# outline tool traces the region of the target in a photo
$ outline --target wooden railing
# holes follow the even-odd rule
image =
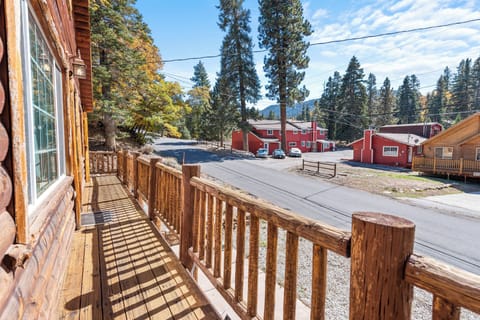
[[[350,278],[350,319],[410,319],[414,285],[433,294],[432,319],[459,319],[461,307],[480,314],[480,276],[472,274],[426,257],[413,254],[414,232],[415,226],[410,221],[397,217],[375,213],[353,213],[351,232],[338,229],[298,215],[239,192],[221,186],[200,177],[200,166],[184,165],[181,171],[166,166],[159,162],[160,158],[147,158],[120,152],[118,158],[118,176],[127,185],[137,186],[132,192],[146,209],[151,219],[157,222],[161,221],[180,236],[179,258],[189,271],[199,267],[242,319],[260,318],[275,319],[279,317],[275,310],[275,305],[283,304],[283,319],[294,319],[296,315],[296,291],[299,259],[298,254],[299,243],[306,241],[312,243],[310,319],[325,319],[327,251],[351,258],[351,273],[344,276]],[[279,250],[285,251],[284,292],[282,301],[276,301],[275,295],[278,255]],[[259,284],[259,255],[261,243],[266,246],[265,280]],[[279,234],[286,234],[285,248],[279,248]],[[261,237],[261,229],[266,229],[266,244]],[[265,288],[265,296],[259,294],[259,285]],[[259,310],[259,300],[263,300],[264,310]],[[134,173],[130,174],[126,168],[133,168]]]
[[[415,157],[412,164],[412,170],[417,171],[442,174],[448,174],[465,176],[469,176],[480,177],[480,161],[459,159],[458,160],[448,159],[427,158],[421,157]]]
[[[89,153],[89,166],[91,174],[107,174],[116,173],[118,168],[117,167],[117,154],[113,152],[102,152],[97,151]]]

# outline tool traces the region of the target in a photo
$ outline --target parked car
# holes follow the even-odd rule
[[[275,149],[272,154],[272,157],[278,159],[285,159],[286,155],[284,151],[281,149]]]
[[[256,153],[256,157],[259,158],[267,158],[268,156],[268,150],[265,148],[259,148]]]
[[[300,149],[294,147],[289,150],[288,155],[290,157],[301,157],[302,155],[302,153]]]

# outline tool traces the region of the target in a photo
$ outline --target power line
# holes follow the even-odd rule
[[[318,42],[310,43],[310,46],[327,45],[327,44],[340,43],[361,40],[382,37],[414,32],[429,30],[459,25],[480,21],[480,17],[476,19],[473,19],[443,24],[431,26],[415,28],[384,33],[355,37]],[[193,57],[182,58],[162,60],[163,63],[178,62],[194,60],[210,59],[217,58],[221,57],[221,53],[216,55],[209,55]],[[263,53],[269,50],[265,49],[263,50],[257,50],[251,51],[254,53]]]

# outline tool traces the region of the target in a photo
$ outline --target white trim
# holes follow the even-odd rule
[[[383,146],[382,151],[382,156],[387,157],[398,157],[399,147],[397,146]],[[390,148],[392,150],[387,151],[386,152],[386,148]]]
[[[267,135],[273,135],[274,134],[274,130],[270,129],[267,129]]]
[[[296,142],[289,142],[289,147],[296,147],[297,143],[296,145]]]

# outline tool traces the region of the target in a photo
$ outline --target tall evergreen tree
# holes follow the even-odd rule
[[[472,68],[472,89],[473,93],[472,106],[472,110],[476,111],[480,111],[480,57],[478,57],[475,61]]]
[[[255,67],[253,59],[253,49],[252,40],[250,36],[250,11],[243,8],[243,0],[220,0],[219,8],[220,12],[218,24],[222,31],[227,31],[221,47],[222,62],[225,70],[222,75],[225,85],[230,87],[230,94],[239,107],[241,115],[241,121],[238,126],[242,129],[243,137],[243,149],[248,151],[248,133],[249,129],[247,115],[247,102],[254,103],[258,101],[260,97],[260,82]]]
[[[457,72],[454,77],[452,88],[452,95],[453,113],[450,118],[457,121],[466,118],[469,114],[472,109],[473,94],[472,77],[472,70],[471,59],[468,58],[461,61],[457,69]]]
[[[380,90],[379,97],[378,113],[377,118],[376,125],[380,127],[386,125],[393,124],[393,111],[395,107],[396,101],[394,93],[390,81],[388,77],[386,77]]]
[[[427,97],[428,110],[427,115],[429,120],[435,122],[442,122],[443,118],[443,114],[445,113],[448,103],[448,95],[449,97],[448,88],[448,84],[447,80],[444,75],[441,75],[437,82],[436,88],[432,94]]]
[[[325,122],[326,126],[328,130],[328,135],[329,139],[335,139],[339,106],[340,91],[342,82],[342,78],[339,72],[335,71],[333,75],[329,77],[319,102],[320,109],[323,110]]]
[[[267,86],[267,97],[278,100],[280,107],[281,135],[281,146],[286,151],[286,109],[287,105],[291,106],[297,101],[302,101],[306,97],[308,92],[305,87],[299,88],[300,85],[304,78],[305,73],[300,71],[308,67],[309,59],[307,55],[307,50],[310,44],[303,39],[312,33],[312,28],[309,22],[303,18],[303,8],[300,0],[259,0],[260,13],[259,22],[259,35],[260,47],[268,50],[268,53],[264,60],[264,70],[270,82]]]
[[[370,127],[370,125],[374,125],[376,121],[375,116],[376,111],[377,113],[378,94],[376,86],[376,78],[374,74],[370,73],[368,77],[366,85],[367,97],[366,113],[367,119],[367,123]]]
[[[366,88],[363,83],[364,73],[357,58],[353,56],[350,61],[345,74],[342,80],[342,84],[340,90],[340,101],[339,108],[341,113],[340,122],[337,126],[337,139],[348,141],[352,141],[361,136],[365,127],[365,111],[367,100]]]
[[[451,83],[452,79],[451,72],[448,66],[444,68],[443,75],[445,83],[447,92],[448,91],[450,91],[451,87]]]
[[[189,92],[189,97],[188,102],[192,109],[191,115],[187,118],[186,124],[192,138],[200,138],[201,134],[201,121],[203,113],[207,111],[210,107],[210,82],[205,68],[202,62],[200,60],[199,63],[194,66],[194,74],[191,80],[194,84],[192,88]]]
[[[413,123],[417,122],[419,118],[420,108],[420,94],[419,90],[420,84],[417,77],[414,75],[406,76],[402,84],[398,89],[397,112],[398,123],[402,124],[406,124]]]

